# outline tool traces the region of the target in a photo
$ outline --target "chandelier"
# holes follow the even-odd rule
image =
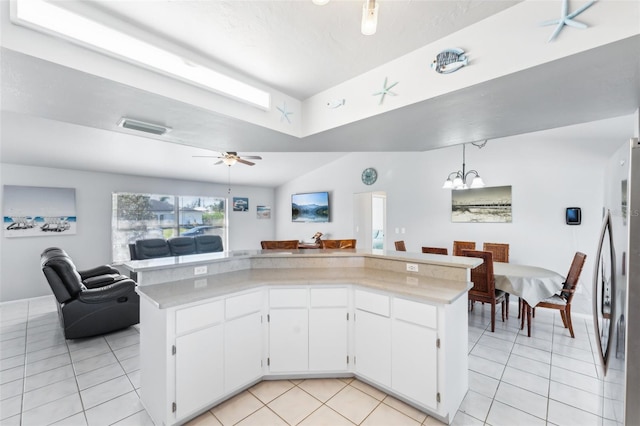
[[[463,144],[463,156],[462,169],[449,174],[442,188],[445,189],[462,190],[480,188],[484,187],[485,184],[477,171],[473,170],[466,171],[465,156],[465,152],[466,144]],[[482,145],[474,145],[482,148],[486,144],[486,140]],[[470,176],[472,179],[470,185],[468,185]]]

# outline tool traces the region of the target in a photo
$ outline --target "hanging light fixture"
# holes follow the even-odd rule
[[[376,33],[378,16],[378,9],[379,7],[376,0],[365,0],[362,13],[361,31],[363,35],[372,35]]]
[[[477,188],[481,188],[485,186],[485,184],[477,171],[473,170],[466,171],[465,156],[465,152],[466,144],[463,144],[463,158],[462,169],[455,172],[451,172],[444,183],[442,189],[465,190],[470,188],[474,189]],[[474,175],[470,185],[466,184],[470,175]],[[480,147],[484,147],[483,143]]]

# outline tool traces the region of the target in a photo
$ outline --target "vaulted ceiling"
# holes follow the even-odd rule
[[[247,173],[246,183],[275,186],[308,169],[309,164],[319,165],[353,151],[420,151],[481,139],[491,139],[632,114],[640,104],[640,36],[634,36],[470,87],[300,138],[209,110],[7,48],[2,48],[2,162],[121,172],[123,156],[102,155],[96,162],[96,150],[124,151],[133,147],[143,150],[157,163],[184,158],[184,163],[193,168],[192,155],[201,155],[214,150],[263,155],[266,159]],[[191,52],[301,101],[519,3],[514,1],[381,1],[378,31],[374,36],[363,37],[359,31],[361,2],[333,0],[321,8],[308,1],[122,1],[61,2],[65,7],[162,44]],[[163,139],[118,132],[113,123],[126,114],[144,117],[170,117],[175,131]],[[203,164],[200,180],[225,181],[226,171],[209,169],[209,163]],[[59,150],[50,150],[44,139],[53,137]],[[3,25],[7,25],[8,2],[3,2]],[[171,167],[165,167],[164,176],[171,177]],[[82,148],[77,145],[78,138],[85,140]]]

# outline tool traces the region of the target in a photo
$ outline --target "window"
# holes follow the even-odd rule
[[[226,217],[226,199],[216,197],[180,196],[156,194],[114,193],[112,197],[112,254],[114,262],[123,262],[130,259],[129,249],[128,245],[139,239],[152,238],[163,238],[167,239],[176,236],[191,236],[208,234],[221,236],[226,245],[227,238]]]

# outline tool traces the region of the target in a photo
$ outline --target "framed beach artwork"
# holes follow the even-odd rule
[[[271,207],[269,206],[259,206],[261,205],[257,206],[257,219],[270,219],[271,217]]]
[[[75,188],[40,187],[4,185],[3,190],[3,219],[4,237],[18,237],[64,235],[76,234],[76,227],[77,226]]]
[[[249,209],[249,199],[245,197],[233,197],[233,211],[236,212],[241,212],[248,211]]]
[[[452,222],[477,223],[512,223],[512,203],[511,186],[499,186],[474,189],[451,191],[452,197]]]

